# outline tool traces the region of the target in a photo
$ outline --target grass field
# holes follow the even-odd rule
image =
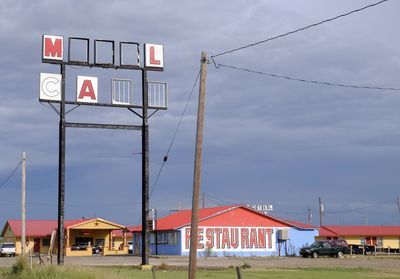
[[[18,260],[16,264],[9,268],[0,268],[0,278],[15,279],[37,279],[41,278],[68,279],[122,279],[127,278],[150,279],[174,279],[187,278],[187,271],[175,269],[166,265],[162,265],[153,271],[143,271],[134,266],[130,267],[88,267],[66,266],[62,267],[56,266],[48,266],[44,267],[36,266],[31,270],[28,264],[22,260]],[[353,278],[400,278],[400,273],[388,272],[381,272],[370,269],[319,268],[276,269],[258,269],[248,268],[241,270],[243,279],[272,278],[278,278],[283,279],[288,278],[321,279],[319,278],[330,279],[334,279],[338,278],[342,279]],[[212,270],[198,269],[197,278],[216,278],[220,279],[237,278],[236,271],[234,268],[224,268],[226,269]]]

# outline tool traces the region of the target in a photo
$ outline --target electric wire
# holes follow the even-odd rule
[[[322,85],[338,87],[346,88],[361,89],[375,90],[392,91],[400,91],[400,88],[390,87],[369,86],[357,85],[345,84],[341,83],[327,82],[314,80],[310,80],[298,78],[282,75],[280,75],[272,73],[267,73],[255,70],[240,67],[229,65],[221,64],[217,64],[219,68],[220,67],[229,68],[235,70],[242,71],[250,73],[255,74],[266,76],[274,78],[284,79],[292,81]]]
[[[169,146],[165,155],[163,159],[163,161],[160,167],[157,175],[150,192],[150,199],[158,182],[163,169],[168,159],[168,156],[171,150],[179,130],[184,116],[186,112],[189,103],[193,94],[196,85],[199,79],[200,74],[200,70],[199,70],[188,97],[182,113],[179,120],[173,136]]]
[[[23,161],[19,161],[18,165],[16,166],[10,174],[0,185],[0,189],[12,178],[20,166],[21,166],[22,162]]]
[[[350,212],[355,211],[366,209],[380,206],[385,204],[394,203],[395,203],[395,200],[391,199],[392,200],[389,200],[374,204],[366,206],[361,207],[351,208],[343,210],[333,211],[325,211],[324,214],[339,214],[346,213]]]
[[[333,21],[337,19],[351,15],[351,14],[359,12],[364,10],[381,4],[390,0],[383,0],[378,2],[365,6],[337,16],[320,21],[316,23],[311,24],[282,34],[262,40],[246,45],[229,50],[215,55],[212,55],[211,58],[214,62],[215,65],[217,65],[214,60],[214,58],[220,56],[232,53],[241,50],[255,46],[261,44],[280,38],[296,33],[302,31],[321,25],[325,23]]]
[[[240,202],[233,202],[229,201],[213,196],[212,196],[208,194],[204,193],[204,196],[208,198],[209,200],[213,200],[218,202],[219,201],[220,203],[213,202],[217,205],[234,205],[243,204]]]

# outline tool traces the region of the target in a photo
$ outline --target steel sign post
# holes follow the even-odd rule
[[[149,231],[148,227],[149,213],[149,140],[148,117],[148,99],[147,76],[147,70],[143,68],[142,73],[142,94],[143,98],[142,121],[142,265],[149,265]]]
[[[66,130],[65,119],[65,66],[64,62],[61,66],[61,74],[62,78],[61,85],[61,101],[60,106],[59,137],[59,160],[58,195],[58,234],[57,232],[58,239],[57,262],[58,265],[64,265],[64,213],[65,191],[65,134]]]

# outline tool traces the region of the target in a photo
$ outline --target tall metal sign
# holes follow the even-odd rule
[[[149,129],[148,118],[159,110],[167,109],[167,83],[148,81],[147,71],[164,71],[164,50],[163,45],[143,44],[143,66],[141,62],[140,44],[136,42],[119,42],[119,64],[115,64],[115,41],[109,40],[94,40],[93,63],[90,62],[90,38],[68,37],[68,57],[65,59],[64,42],[64,37],[52,35],[42,35],[42,62],[60,66],[60,74],[40,73],[40,94],[39,101],[47,103],[56,111],[60,118],[59,123],[58,213],[58,242],[57,263],[61,266],[64,262],[64,214],[65,192],[65,158],[66,128],[89,128],[135,130],[142,131],[142,265],[149,265],[149,231],[147,226],[149,217]],[[140,104],[135,103],[133,96],[133,81],[125,79],[112,79],[111,103],[99,103],[99,85],[97,77],[81,76],[76,76],[76,100],[67,100],[66,95],[65,85],[66,67],[69,65],[81,66],[91,68],[95,67],[108,69],[141,70],[142,100]],[[126,108],[142,119],[142,125],[128,125],[66,122],[66,115],[79,106],[92,106]],[[72,59],[72,47],[73,43],[83,45],[84,52],[81,59]],[[98,50],[103,47],[110,49],[110,59],[103,62]],[[128,62],[127,55],[137,57],[132,61]],[[149,108],[155,110],[150,116],[148,112]],[[75,106],[67,111],[65,106]],[[141,114],[135,111],[135,109],[141,110]],[[54,104],[59,104],[58,110]]]

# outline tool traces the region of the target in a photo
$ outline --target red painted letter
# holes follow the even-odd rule
[[[227,248],[229,249],[230,247],[229,233],[229,229],[227,228],[223,228],[222,235],[222,242],[221,247],[222,249]]]
[[[212,228],[207,228],[206,231],[206,239],[207,237],[206,247],[210,249],[213,248],[214,248],[214,229]]]
[[[239,245],[239,235],[238,228],[231,228],[231,247],[235,249],[237,249]]]
[[[220,238],[222,230],[221,228],[215,228],[216,242],[216,248],[219,249],[221,248],[221,236]]]
[[[45,38],[44,47],[44,54],[47,58],[48,56],[60,58],[62,57],[62,48],[63,48],[61,39],[55,39],[54,44],[53,43],[51,38]]]
[[[273,230],[271,229],[267,229],[268,241],[268,248],[272,248],[272,236]]]
[[[190,228],[186,228],[185,231],[185,249],[189,249],[190,247]]]
[[[85,97],[90,97],[90,99],[95,100],[96,100],[96,98],[94,90],[92,84],[90,80],[84,80],[82,85],[78,99],[82,99]]]
[[[258,248],[257,233],[256,228],[251,228],[250,231],[250,245],[249,243],[250,248]]]
[[[266,248],[266,229],[264,228],[259,228],[258,231],[258,248]]]
[[[248,236],[249,232],[248,233],[248,228],[241,228],[241,247],[242,249],[247,248],[249,248],[249,240]]]
[[[155,57],[155,48],[156,47],[152,46],[150,48],[150,64],[153,65],[160,65],[160,60],[156,60]]]
[[[204,239],[203,233],[204,235],[204,228],[198,228],[198,232],[197,241],[198,245],[197,246],[198,249],[202,249],[204,248],[203,237]]]

